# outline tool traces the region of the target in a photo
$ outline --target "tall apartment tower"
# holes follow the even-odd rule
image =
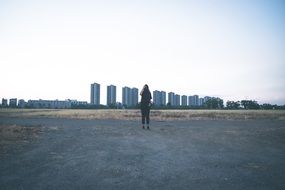
[[[154,91],[153,92],[153,101],[154,105],[159,106],[163,105],[162,104],[162,93],[160,91],[156,90]]]
[[[198,106],[199,104],[199,106],[203,106],[205,102],[204,99],[205,98],[199,98]]]
[[[182,99],[181,102],[182,106],[187,106],[187,97],[188,96],[184,95],[180,98]]]
[[[189,106],[198,106],[199,104],[199,96],[197,95],[192,95],[194,96],[189,96],[189,101],[188,102]]]
[[[122,104],[128,107],[132,106],[136,106],[138,103],[138,89],[136,88],[123,87],[122,90]]]
[[[162,106],[166,105],[166,92],[162,91],[155,90],[154,92],[153,90],[153,101],[154,105],[158,106]]]
[[[116,103],[116,86],[112,85],[108,86],[107,87],[107,105],[115,105]]]
[[[90,103],[93,105],[100,105],[100,84],[96,83],[92,83],[94,84],[91,84],[91,94]]]
[[[199,106],[199,95],[194,95],[193,98],[194,96],[195,106]]]
[[[165,91],[161,91],[161,105],[165,106],[166,104],[166,92]]]
[[[131,91],[131,104],[132,106],[136,106],[138,103],[138,89],[136,88],[132,88]]]
[[[180,95],[176,94],[175,97],[175,106],[180,106]]]
[[[168,103],[170,103],[170,106],[175,106],[176,102],[175,101],[175,94],[173,92],[169,92],[168,95]]]
[[[122,104],[126,106],[130,106],[131,104],[131,89],[128,87],[123,87],[122,90]]]

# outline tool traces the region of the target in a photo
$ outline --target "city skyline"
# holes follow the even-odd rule
[[[106,86],[106,94],[105,91],[101,91],[101,84],[95,82],[91,84],[89,102],[90,105],[97,105],[113,106],[118,104],[118,103],[123,105],[130,106],[134,106],[140,102],[139,88],[134,87],[123,86],[121,91],[122,96],[117,97],[117,86],[112,84]],[[155,106],[164,106],[168,105],[175,106],[201,106],[208,100],[212,98],[218,98],[223,100],[225,105],[227,101],[233,101],[231,100],[224,100],[223,98],[215,96],[210,96],[206,95],[203,97],[196,94],[189,95],[189,93],[183,94],[183,95],[172,92],[161,91],[154,89],[156,90],[150,90],[152,95],[152,101]],[[25,99],[17,97],[9,98],[0,97],[2,100],[1,104],[8,105],[13,104],[18,105],[22,104],[27,103]],[[45,100],[41,98],[37,100],[33,100],[29,97],[28,102],[34,101],[38,103],[38,101],[48,102],[52,101],[67,102],[70,104],[70,102],[78,104],[78,103],[83,104],[87,104],[87,101],[82,101],[75,99],[70,99],[68,98],[64,100],[55,99],[53,100]],[[102,102],[102,99],[107,101],[106,103]],[[257,101],[252,99],[242,99],[245,100],[250,100]],[[106,100],[102,95],[103,93],[106,97]],[[276,104],[279,105],[285,105],[285,104]],[[10,102],[8,104],[8,99]],[[240,99],[236,101],[241,101]],[[266,103],[273,104],[268,102]],[[19,103],[16,102],[19,101]]]
[[[168,92],[175,91],[178,95],[189,94],[198,94],[202,96],[208,96],[221,97],[224,101],[231,100],[236,101],[244,99],[256,100],[260,103],[268,103],[281,105],[285,104],[285,58],[284,54],[285,46],[285,1],[275,0],[249,0],[233,1],[219,0],[213,1],[209,0],[148,1],[91,1],[87,0],[77,1],[34,1],[30,0],[24,1],[0,1],[0,62],[1,66],[0,85],[0,97],[5,98],[17,97],[23,99],[76,99],[90,102],[90,89],[89,84],[93,81],[101,81],[102,87],[116,82],[117,87],[130,86],[136,86],[139,90],[147,83],[152,90],[161,89]],[[101,102],[106,103],[107,92],[103,89]],[[116,95],[121,97],[121,92]]]
[[[126,108],[138,108],[137,105],[139,105],[138,94],[138,88],[134,87],[131,88],[126,86],[122,87],[122,101],[117,101],[116,92],[116,86],[112,84],[107,86],[107,101],[105,105],[100,102],[101,96],[101,85],[95,82],[91,84],[90,93],[90,104],[86,101],[79,101],[75,99],[57,100],[59,99],[51,100],[46,100],[42,99],[36,100],[29,99],[27,102],[23,99],[14,98],[10,98],[8,104],[8,99],[2,98],[2,103],[1,101],[0,107],[7,108],[7,107],[14,108],[46,108],[59,109],[82,108],[88,109],[101,108],[115,108],[119,109]],[[209,96],[199,97],[199,95],[189,95],[191,96],[175,94],[174,92],[168,92],[168,99],[166,102],[166,92],[162,91],[154,90],[152,93],[152,100],[153,105],[157,108],[178,108],[183,109],[188,108],[217,109],[221,109],[226,107],[226,109],[238,109],[242,108],[247,109],[284,109],[284,105],[260,104],[254,100],[245,100],[224,102],[224,100],[219,97],[211,97]],[[209,103],[208,100],[212,100]]]
[[[101,85],[100,84],[95,82],[91,84],[91,100],[90,104],[99,105],[105,105],[109,106],[114,105],[117,103],[121,103],[122,105],[129,106],[136,106],[140,101],[140,96],[138,92],[138,88],[134,87],[130,87],[126,86],[122,87],[122,95],[121,99],[117,97],[117,86],[112,84],[111,85],[107,85],[107,100],[106,104],[102,103],[103,102],[95,103],[97,104],[92,103],[92,97],[93,97],[95,93],[96,95],[95,99],[99,99],[100,100],[102,96],[101,95],[102,91],[100,89]],[[199,95],[183,95],[177,94],[173,92],[168,92],[156,90],[152,90],[154,91],[151,91],[153,104],[157,106],[167,106],[165,105],[169,104],[172,106],[202,106],[204,102],[204,98],[209,100],[210,96],[206,96],[203,98],[199,97]],[[93,92],[94,90],[94,85],[97,87],[96,90],[97,93]],[[167,100],[166,98],[166,93],[168,96]]]

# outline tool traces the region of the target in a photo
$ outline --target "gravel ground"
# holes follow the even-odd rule
[[[0,117],[0,189],[26,189],[30,190],[53,189],[67,190],[74,189],[162,189],[245,189],[285,189],[285,121],[271,120],[228,121],[224,120],[210,121],[158,121],[152,122],[151,130],[142,130],[139,121],[115,120],[94,120],[47,118],[18,118]],[[13,130],[8,130],[12,126]]]

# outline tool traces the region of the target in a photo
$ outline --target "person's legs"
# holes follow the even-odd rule
[[[145,121],[146,117],[145,110],[143,109],[141,109],[142,119],[142,127],[144,130]]]
[[[150,109],[147,109],[146,112],[146,119],[147,125],[147,129],[149,129],[150,115],[149,117],[150,113]]]

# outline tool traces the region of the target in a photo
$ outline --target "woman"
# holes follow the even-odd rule
[[[145,84],[140,94],[141,96],[141,106],[142,122],[142,128],[145,129],[145,119],[147,124],[147,129],[149,129],[149,124],[150,118],[149,118],[151,102],[152,97],[148,86],[149,85]]]

